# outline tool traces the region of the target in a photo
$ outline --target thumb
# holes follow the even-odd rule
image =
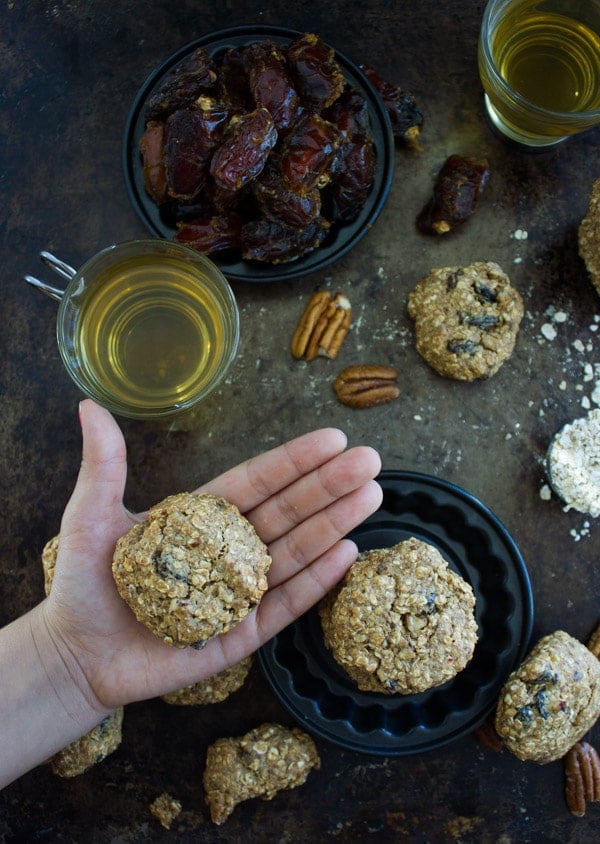
[[[76,485],[63,517],[61,529],[61,540],[85,532],[94,534],[97,530],[106,535],[107,527],[121,522],[124,509],[122,503],[127,474],[126,447],[122,432],[110,413],[89,399],[81,402],[79,411],[83,437],[82,460]]]

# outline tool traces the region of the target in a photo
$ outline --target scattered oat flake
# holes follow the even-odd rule
[[[514,239],[519,240],[526,240],[528,237],[528,232],[522,229],[518,229],[514,231],[513,235]]]
[[[551,500],[551,490],[548,484],[543,484],[539,492],[540,498],[545,501]]]
[[[566,390],[567,385],[565,380],[563,380],[559,383],[558,388],[563,391]]]
[[[567,321],[568,317],[568,316],[565,312],[561,311],[557,311],[553,316],[553,320],[554,322],[563,323]]]
[[[543,336],[548,340],[553,340],[557,337],[557,332],[554,326],[550,323],[544,323],[541,327],[540,331]]]
[[[581,352],[585,351],[585,349],[584,345],[581,340],[577,339],[573,342],[573,346],[577,351]]]
[[[581,400],[581,406],[585,409],[589,410],[591,408],[591,404],[589,399],[587,396],[583,396]]]

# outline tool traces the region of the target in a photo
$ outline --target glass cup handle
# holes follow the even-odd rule
[[[77,271],[71,266],[58,258],[51,253],[45,250],[40,253],[40,260],[69,282],[75,276]],[[39,279],[31,275],[25,275],[24,280],[54,300],[59,301],[63,298],[64,290],[54,287]]]

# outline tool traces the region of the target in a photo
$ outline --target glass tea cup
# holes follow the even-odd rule
[[[484,12],[479,39],[478,56],[479,71],[485,94],[485,105],[492,124],[506,137],[526,147],[541,148],[555,145],[571,135],[600,124],[600,0],[490,0]]]
[[[221,383],[236,356],[239,340],[239,311],[229,283],[216,265],[208,258],[187,246],[166,240],[149,239],[124,242],[107,247],[76,270],[48,253],[42,253],[42,258],[69,282],[64,292],[30,276],[26,280],[60,302],[57,319],[57,339],[60,355],[71,378],[85,394],[118,415],[139,419],[153,419],[172,416],[192,408]]]

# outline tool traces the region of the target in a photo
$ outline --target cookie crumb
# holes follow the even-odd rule
[[[160,795],[150,804],[149,808],[151,813],[161,824],[165,829],[169,830],[172,823],[182,810],[182,806],[180,802],[165,792]]]

